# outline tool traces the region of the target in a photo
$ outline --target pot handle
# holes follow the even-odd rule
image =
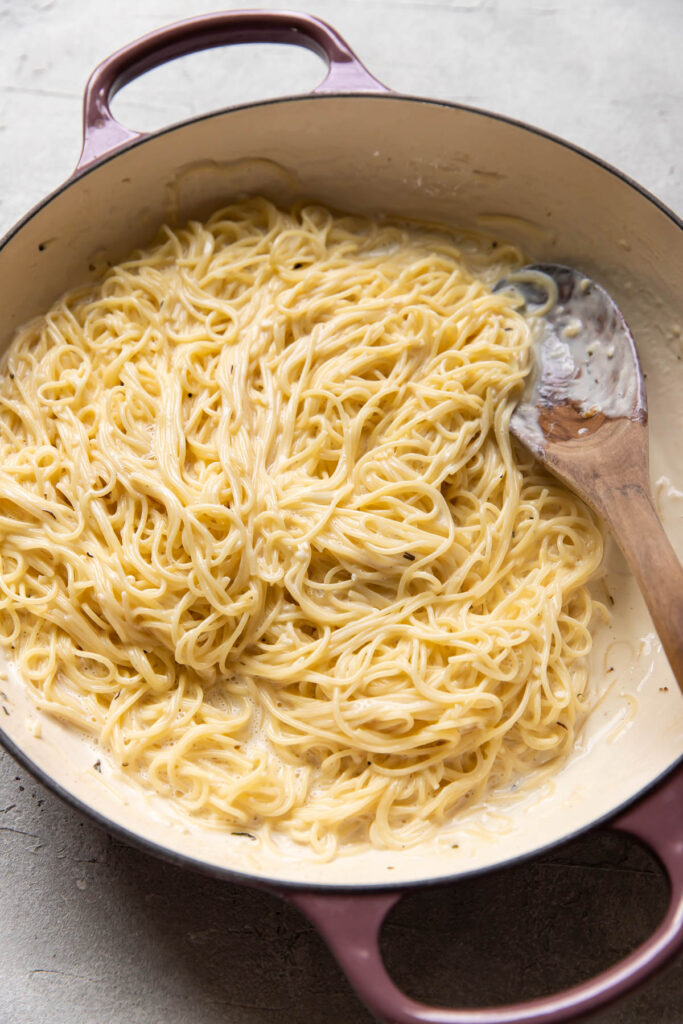
[[[411,999],[398,989],[385,969],[379,946],[379,934],[387,914],[405,893],[394,891],[376,894],[287,893],[287,898],[309,918],[324,938],[355,990],[371,1011],[382,1020],[396,1024],[546,1024],[570,1020],[594,1010],[628,991],[659,968],[683,946],[683,770],[679,769],[673,777],[625,813],[610,822],[610,827],[631,833],[654,851],[666,869],[670,884],[670,899],[666,916],[652,936],[625,959],[589,981],[554,995],[510,1006],[456,1010],[425,1005]]]
[[[120,88],[152,68],[183,55],[202,50],[227,45],[253,42],[272,43],[288,43],[312,50],[327,62],[329,73],[313,93],[342,92],[386,92],[390,91],[372,76],[338,33],[324,21],[312,16],[296,12],[259,10],[223,12],[185,20],[152,32],[129,44],[110,56],[95,69],[87,84],[84,97],[84,143],[76,172],[125,144],[146,136],[122,126],[111,114],[110,101]]]

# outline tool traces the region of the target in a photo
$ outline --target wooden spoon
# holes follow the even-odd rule
[[[655,511],[649,484],[647,411],[645,387],[633,338],[617,306],[604,289],[572,268],[540,262],[510,275],[494,289],[514,290],[525,313],[531,317],[535,333],[535,363],[524,395],[513,414],[509,429],[544,464],[602,517],[618,543],[641,590],[677,682],[683,691],[683,569]]]

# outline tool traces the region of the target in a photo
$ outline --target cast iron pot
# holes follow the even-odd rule
[[[282,203],[303,195],[347,211],[395,214],[486,228],[523,245],[534,258],[567,262],[595,276],[612,292],[631,325],[648,376],[653,474],[683,488],[683,465],[676,414],[682,375],[676,359],[674,324],[683,322],[683,226],[670,210],[618,172],[561,140],[506,118],[454,104],[396,95],[373,78],[333,29],[317,19],[293,12],[226,12],[187,21],[153,33],[119,51],[95,70],[85,93],[83,153],[73,176],[11,231],[0,247],[0,338],[6,346],[17,326],[46,308],[60,294],[151,238],[161,223],[204,215],[241,192],[263,193]],[[463,840],[397,851],[370,851],[319,864],[255,849],[243,836],[216,836],[198,825],[189,829],[167,811],[111,776],[93,771],[93,749],[56,722],[44,721],[37,737],[35,714],[15,674],[3,684],[8,712],[0,737],[10,753],[40,781],[121,838],[169,860],[223,878],[269,889],[296,904],[319,928],[362,1000],[381,1018],[405,1024],[481,1024],[562,1021],[584,1014],[634,987],[683,945],[683,700],[657,643],[636,587],[613,549],[608,557],[608,576],[616,585],[615,624],[601,656],[609,659],[615,681],[586,728],[582,751],[549,783],[505,812],[507,825],[496,834],[461,823]],[[404,995],[391,981],[381,960],[377,938],[385,916],[409,887],[459,879],[529,856],[605,822],[638,837],[656,853],[669,875],[670,899],[666,916],[650,939],[627,958],[590,981],[556,995],[509,1007],[457,1010],[424,1006]],[[255,41],[291,43],[309,48],[327,60],[328,76],[310,95],[252,104],[212,114],[148,135],[133,133],[113,119],[108,102],[122,84],[176,56],[209,47]],[[674,544],[683,545],[681,526],[662,508]]]

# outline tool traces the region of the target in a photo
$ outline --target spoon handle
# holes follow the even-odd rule
[[[649,488],[633,484],[626,495],[623,485],[619,485],[619,500],[610,505],[605,516],[638,583],[677,682],[683,692],[683,570],[654,508]]]
[[[574,445],[575,451],[581,447],[580,462],[569,455],[569,446],[560,452],[561,445],[553,445],[548,462],[603,517],[621,549],[639,586],[677,682],[683,692],[683,569],[655,510],[649,486],[647,428],[639,422],[621,420],[616,430],[600,430],[600,443],[583,449],[581,445]]]

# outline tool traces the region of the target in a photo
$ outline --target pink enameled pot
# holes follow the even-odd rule
[[[313,17],[289,12],[237,11],[197,18],[154,32],[119,51],[94,71],[85,94],[83,151],[74,175],[11,230],[0,246],[0,334],[6,346],[17,326],[44,309],[67,288],[96,276],[100,268],[152,238],[160,223],[201,216],[245,191],[283,202],[306,196],[342,210],[405,216],[476,227],[517,241],[535,258],[574,264],[595,277],[613,294],[631,325],[648,378],[653,476],[683,491],[683,463],[676,412],[682,377],[671,326],[683,322],[683,225],[671,211],[615,170],[565,142],[507,118],[450,103],[397,95],[374,79],[334,30]],[[240,838],[185,827],[106,773],[93,772],[93,750],[62,726],[46,720],[37,731],[34,711],[13,671],[4,685],[7,710],[0,737],[14,757],[48,787],[122,838],[160,856],[219,877],[269,889],[296,904],[318,927],[359,995],[378,1018],[403,1024],[480,1024],[564,1021],[585,1014],[640,983],[683,945],[683,700],[657,642],[638,592],[615,551],[608,556],[608,576],[616,582],[615,624],[595,656],[596,673],[610,660],[613,682],[587,727],[580,751],[536,800],[530,795],[505,810],[506,827],[495,832],[463,822],[464,841],[398,851],[364,851],[324,864],[257,850]],[[558,994],[515,1006],[459,1010],[421,1005],[403,994],[386,973],[378,947],[379,930],[388,911],[410,887],[451,881],[509,864],[573,837],[598,823],[632,833],[655,852],[668,874],[671,895],[665,918],[649,940],[624,960],[588,982]],[[167,60],[205,48],[248,42],[290,43],[312,49],[328,63],[328,76],[311,94],[230,108],[146,136],[124,128],[110,114],[109,99],[127,82]],[[660,512],[674,544],[683,549],[681,522],[664,500]]]

